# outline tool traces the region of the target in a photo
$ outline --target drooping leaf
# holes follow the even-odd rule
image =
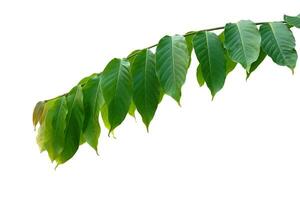
[[[224,50],[225,51],[225,55],[223,56],[225,56],[226,64],[226,76],[235,69],[235,68],[237,64],[237,63],[233,61],[230,57],[228,52],[227,49],[224,48]],[[222,42],[223,46],[224,47],[224,40],[225,42],[224,30],[219,36],[220,41]]]
[[[287,22],[288,25],[298,27],[296,28],[300,28],[300,14],[297,16],[292,16],[284,15],[284,19],[286,23]]]
[[[97,75],[88,80],[83,88],[83,101],[84,105],[85,117],[83,125],[83,136],[86,142],[93,148],[97,151],[98,141],[100,134],[101,130],[99,122],[99,114],[102,107],[104,103],[103,97],[101,89],[101,75]]]
[[[207,85],[210,90],[213,97],[219,90],[223,88],[226,76],[226,68],[225,64],[224,50],[221,42],[216,34],[208,31],[203,31],[205,32],[200,32],[195,35],[193,42],[196,55],[201,65],[201,70],[205,81]]]
[[[57,164],[61,164],[72,158],[78,149],[80,141],[80,136],[82,133],[84,118],[84,111],[83,98],[82,87],[79,85],[73,88],[68,94],[66,98],[68,109],[68,113],[66,119],[65,138],[63,151],[57,156],[56,160]]]
[[[37,138],[37,141],[40,147],[41,151],[47,150],[49,156],[52,161],[56,159],[57,155],[61,153],[64,147],[65,133],[66,122],[66,118],[68,111],[67,103],[66,100],[66,96],[60,97],[47,102],[45,107],[45,111],[43,115],[43,122],[39,129],[39,134]]]
[[[102,82],[101,86],[105,102],[108,106],[108,119],[110,126],[110,132],[118,126],[125,118],[128,112],[131,100],[132,90],[131,80],[131,76],[129,70],[129,62],[124,59],[117,59],[115,58],[108,63],[102,74]]]
[[[104,104],[101,110],[101,114],[103,122],[105,127],[109,130],[111,129],[111,126],[109,122],[108,115],[108,108],[107,104]]]
[[[241,64],[245,68],[248,73],[252,63],[256,61],[259,55],[261,39],[259,32],[255,24],[248,20],[242,20],[237,23],[230,23],[226,24],[224,32],[225,39],[224,43],[225,47],[228,51],[229,55],[233,61]]]
[[[39,101],[36,105],[33,112],[33,119],[32,117],[34,128],[35,128],[38,122],[40,122],[44,108],[44,106],[45,102],[43,101]]]
[[[155,66],[155,55],[149,49],[145,49],[138,54],[132,66],[132,70],[133,92],[133,99],[137,109],[141,116],[144,123],[148,129],[150,123],[154,115],[158,105],[159,101],[160,89],[158,80],[156,75]]]
[[[297,57],[297,53],[295,49],[295,40],[293,35],[289,28],[284,24],[280,22],[272,22],[270,23],[266,23],[260,26],[260,31],[262,38],[262,48],[267,55],[271,57],[273,61],[279,65],[288,67],[293,71],[296,65]]]
[[[185,81],[188,67],[189,63],[189,54],[186,42],[184,37],[179,35],[173,36],[166,36],[161,39],[158,44],[156,52],[156,70],[160,84],[166,94],[167,94],[177,101],[180,105],[181,92],[181,88]]]
[[[247,76],[246,79],[248,79],[253,71],[255,71],[257,68],[262,62],[265,58],[266,57],[266,53],[264,52],[262,48],[261,47],[260,52],[258,59],[253,63],[252,64],[249,72],[246,72]]]

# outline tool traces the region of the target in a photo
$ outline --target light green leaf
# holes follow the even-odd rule
[[[68,110],[66,99],[63,95],[62,97],[57,98],[47,102],[46,105],[44,114],[43,118],[43,122],[39,130],[39,134],[37,140],[41,150],[47,150],[49,156],[52,161],[55,160],[58,155],[63,151],[65,138],[66,118]]]
[[[236,62],[232,61],[232,59],[231,59],[227,50],[227,49],[224,48],[225,54],[224,57],[225,55],[226,65],[226,76],[235,69],[235,68],[237,64]],[[225,39],[224,32],[222,32],[219,36],[219,38],[222,43],[223,47],[224,47],[224,43]]]
[[[198,65],[196,74],[198,83],[201,88],[205,83],[205,82],[202,72],[202,67],[200,63],[198,64],[200,65]]]
[[[94,73],[89,76],[83,78],[83,80],[82,78],[78,84],[79,85],[83,86],[84,85],[92,78],[98,75],[97,73]]]
[[[256,25],[252,22],[248,20],[242,20],[237,23],[230,23],[226,24],[224,32],[225,38],[224,44],[226,49],[228,50],[229,55],[233,61],[241,64],[245,68],[248,73],[252,63],[256,61],[259,55],[261,39],[259,32],[257,29]]]
[[[128,112],[131,101],[132,96],[132,92],[131,77],[129,70],[129,62],[124,59],[117,59],[115,58],[108,63],[102,74],[101,88],[102,88],[103,95],[105,102],[108,106],[108,119],[110,126],[110,132],[118,126],[125,118]]]
[[[135,118],[135,113],[136,107],[132,99],[131,101],[128,112],[129,115]]]
[[[225,53],[221,42],[216,34],[212,32],[204,31],[205,32],[200,32],[195,35],[193,42],[196,55],[201,65],[201,70],[205,81],[207,85],[210,90],[213,97],[219,90],[223,88],[226,76],[226,69],[224,53]]]
[[[101,110],[101,114],[103,122],[105,127],[109,130],[111,129],[111,126],[108,119],[108,108],[107,104],[104,104]]]
[[[83,88],[83,101],[84,105],[85,117],[83,125],[83,136],[86,142],[97,151],[98,141],[100,134],[101,130],[99,122],[99,114],[104,102],[101,89],[101,75],[100,75],[92,77],[90,80],[88,80]]]
[[[295,40],[293,35],[290,29],[284,24],[280,22],[270,22],[272,23],[268,23],[261,25],[260,30],[260,31],[262,38],[262,48],[267,55],[271,57],[273,61],[279,65],[288,67],[293,71],[296,65],[297,57],[297,53],[295,49]]]
[[[296,28],[300,28],[300,14],[297,16],[292,16],[284,15],[284,19],[286,23],[287,22],[288,25],[298,27]]]
[[[262,48],[261,47],[260,52],[258,59],[253,63],[252,64],[249,72],[246,72],[247,76],[246,79],[248,79],[253,71],[255,71],[257,68],[262,62],[265,58],[266,57],[266,53],[264,52]]]
[[[38,122],[40,122],[44,108],[44,106],[45,102],[43,101],[41,101],[37,103],[34,109],[33,114],[33,119],[32,117],[34,128],[35,128]]]
[[[166,94],[167,94],[177,101],[180,105],[181,91],[182,85],[184,84],[189,63],[189,54],[187,45],[184,37],[179,35],[173,36],[166,36],[161,39],[158,44],[156,52],[156,70],[160,84]]]
[[[80,141],[80,136],[82,133],[83,124],[84,120],[84,115],[83,96],[82,89],[80,85],[78,85],[73,88],[68,94],[66,98],[68,109],[68,113],[66,119],[65,138],[63,151],[57,156],[56,160],[57,164],[61,164],[72,158],[78,149]]]
[[[135,104],[138,111],[142,117],[142,119],[148,130],[149,125],[154,115],[158,105],[159,101],[160,89],[158,80],[156,75],[155,66],[155,56],[149,49],[145,49],[138,54],[132,66],[132,70],[133,92],[133,99]]]

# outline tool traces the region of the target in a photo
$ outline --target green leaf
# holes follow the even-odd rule
[[[93,77],[89,80],[88,80],[83,88],[83,101],[84,105],[85,117],[83,125],[83,136],[85,141],[97,152],[98,141],[100,134],[101,130],[99,122],[99,114],[104,102],[101,89],[101,75],[100,75]]]
[[[111,129],[111,126],[109,122],[108,115],[108,108],[107,104],[104,104],[101,110],[101,114],[103,122],[105,127],[109,130]]]
[[[148,130],[149,125],[154,115],[158,105],[159,101],[160,89],[158,80],[156,75],[155,66],[155,56],[149,49],[145,49],[138,54],[132,66],[132,70],[133,92],[133,99],[135,104],[138,111],[142,117],[142,119]]]
[[[161,86],[166,94],[167,94],[177,101],[180,105],[181,91],[182,85],[184,84],[189,63],[189,54],[186,42],[184,37],[179,35],[173,36],[166,36],[161,39],[158,44],[156,52],[156,69],[159,81]]]
[[[41,151],[47,150],[49,156],[51,161],[55,160],[58,155],[63,151],[64,146],[65,134],[66,122],[66,118],[68,111],[67,102],[66,104],[66,99],[63,95],[62,97],[57,98],[47,102],[45,107],[45,111],[43,117],[43,122],[39,130],[39,134],[37,138],[37,141],[40,147]]]
[[[200,63],[198,64],[200,65],[198,65],[196,74],[198,83],[201,88],[205,83],[205,82],[202,72],[202,67]]]
[[[195,35],[193,42],[196,55],[201,65],[201,70],[205,81],[207,85],[210,90],[213,97],[219,90],[223,88],[226,76],[226,66],[224,54],[224,50],[221,42],[216,34],[208,31],[203,31],[205,32],[200,32]]]
[[[45,102],[43,101],[39,101],[36,105],[33,112],[33,119],[32,117],[34,128],[35,128],[38,122],[40,122],[44,108],[44,106]]]
[[[262,62],[265,58],[266,57],[266,53],[264,52],[262,48],[261,47],[260,52],[258,59],[253,63],[252,64],[249,72],[245,72],[247,73],[247,75],[246,79],[248,79],[253,71],[255,71],[257,68]]]
[[[125,118],[127,114],[131,102],[132,94],[131,77],[129,71],[129,62],[124,59],[117,59],[115,58],[108,63],[102,74],[102,80],[101,86],[103,93],[103,95],[105,102],[108,106],[108,119],[110,126],[110,132],[118,126]]]
[[[287,22],[288,25],[298,27],[296,28],[300,28],[300,14],[297,16],[292,16],[284,15],[284,19],[286,23]]]
[[[98,75],[97,73],[95,73],[91,74],[91,75],[84,78],[80,80],[81,81],[77,84],[79,85],[84,85],[92,78]]]
[[[227,49],[224,48],[224,49],[225,53],[226,66],[226,76],[235,69],[235,68],[237,64],[236,62],[232,61],[232,59],[231,59],[227,50]],[[220,41],[222,42],[223,46],[224,47],[224,43],[225,39],[224,32],[222,32],[219,36]]]
[[[128,112],[129,115],[135,118],[135,113],[136,107],[132,99],[131,101]]]
[[[186,33],[186,34],[185,38],[187,46],[187,47],[189,54],[189,60],[188,69],[191,63],[192,57],[191,57],[193,49],[193,43],[194,31],[193,31]]]
[[[82,87],[79,85],[73,88],[68,94],[66,98],[68,109],[68,113],[66,119],[65,138],[63,151],[56,157],[57,164],[61,164],[72,158],[78,149],[80,141],[80,136],[82,132],[83,125],[84,119],[84,111],[83,98]]]
[[[259,32],[257,29],[256,25],[252,22],[248,20],[242,20],[237,23],[230,23],[226,24],[224,32],[225,38],[224,44],[226,49],[228,50],[229,55],[233,61],[241,64],[245,68],[248,73],[252,63],[256,61],[259,55],[261,39]]]
[[[272,22],[270,23],[266,23],[260,26],[260,31],[262,38],[262,47],[265,53],[272,58],[273,61],[279,65],[288,67],[293,71],[296,65],[297,57],[297,53],[295,49],[295,40],[293,35],[290,29],[284,24],[280,22]]]

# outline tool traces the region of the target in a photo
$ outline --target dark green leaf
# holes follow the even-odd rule
[[[110,132],[118,126],[125,118],[128,112],[131,101],[132,95],[131,77],[129,71],[129,62],[126,60],[116,59],[112,59],[108,64],[104,70],[102,74],[102,80],[101,86],[105,102],[108,106],[108,119],[110,126]]]
[[[206,31],[204,32],[200,32],[195,35],[193,42],[196,55],[201,65],[201,70],[205,81],[207,85],[210,90],[213,97],[219,90],[223,88],[226,76],[226,68],[225,63],[224,50],[221,42],[216,34],[211,32]]]
[[[80,85],[78,85],[73,88],[66,97],[68,109],[68,113],[66,119],[65,138],[63,151],[56,157],[57,164],[61,164],[73,157],[73,156],[76,152],[79,146],[80,140],[80,136],[82,133],[83,124],[84,120],[84,113],[83,98],[82,89]]]
[[[253,71],[255,71],[257,68],[262,62],[265,58],[266,57],[266,53],[264,52],[262,48],[261,47],[260,52],[258,59],[253,63],[252,64],[249,72],[245,72],[247,73],[247,75],[246,79],[248,79]]]
[[[92,147],[97,151],[98,140],[100,135],[101,130],[99,122],[99,113],[104,103],[103,97],[101,89],[101,75],[98,75],[88,80],[83,88],[83,99],[85,114],[85,118],[83,126],[83,136],[85,141]]]
[[[249,72],[252,63],[256,61],[259,55],[261,39],[259,32],[256,27],[254,23],[248,20],[243,20],[236,23],[230,23],[226,24],[224,32],[225,38],[224,44],[226,49],[228,50],[229,55],[233,61],[239,63]]]
[[[150,123],[154,115],[158,105],[159,101],[160,89],[158,80],[156,75],[155,66],[155,56],[149,49],[145,49],[138,54],[132,66],[133,93],[133,99],[135,104],[138,111],[141,115],[144,123],[148,129]]]
[[[181,92],[181,88],[185,81],[188,67],[189,63],[189,54],[187,45],[184,37],[179,35],[173,36],[166,36],[161,39],[157,47],[156,56],[156,69],[159,81],[165,93],[172,97],[180,104]]]
[[[280,22],[271,22],[273,23],[268,23],[261,25],[260,30],[260,31],[262,38],[262,48],[267,55],[271,57],[273,61],[279,65],[286,66],[290,68],[292,72],[296,65],[297,57],[297,53],[295,49],[295,40],[293,35],[289,28],[284,24]]]

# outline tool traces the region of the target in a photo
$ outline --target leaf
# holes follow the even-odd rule
[[[225,52],[226,68],[226,76],[235,69],[235,68],[237,64],[236,62],[232,61],[232,59],[231,59],[227,50],[227,49],[224,48],[224,50]],[[224,33],[223,31],[219,36],[220,41],[222,42],[223,46],[224,47],[224,42],[225,38]]]
[[[202,67],[200,63],[198,64],[200,65],[198,65],[196,74],[198,83],[201,88],[205,83],[205,82],[202,72]]]
[[[166,94],[170,96],[180,104],[181,92],[182,85],[184,84],[189,63],[189,54],[186,42],[184,37],[179,35],[173,36],[166,36],[161,39],[158,44],[156,52],[156,70],[160,84]]]
[[[253,63],[252,64],[249,72],[246,72],[247,76],[246,79],[248,79],[253,71],[255,71],[257,68],[262,62],[265,58],[266,57],[266,53],[264,52],[262,48],[261,47],[260,52],[258,59]]]
[[[261,39],[259,32],[256,27],[254,23],[248,20],[242,20],[237,23],[230,23],[226,24],[224,32],[225,38],[224,44],[226,49],[228,50],[229,55],[233,61],[241,64],[245,68],[248,73],[252,63],[256,61],[259,55]]]
[[[66,104],[66,99],[63,95],[62,97],[57,98],[47,102],[43,118],[43,122],[39,130],[39,134],[37,140],[41,150],[47,150],[49,156],[51,161],[55,160],[58,155],[63,151],[64,146],[65,134],[66,122],[66,118],[68,111],[67,102]]]
[[[196,55],[201,65],[201,70],[205,81],[212,94],[213,98],[219,90],[223,88],[226,76],[226,70],[224,54],[224,50],[221,42],[216,34],[208,31],[203,31],[205,32],[200,32],[195,35],[193,42]]]
[[[131,101],[128,112],[129,115],[135,118],[135,113],[136,107],[132,99]]]
[[[85,115],[85,117],[83,125],[83,137],[86,142],[97,152],[98,141],[100,134],[101,130],[99,122],[99,114],[104,102],[101,89],[101,75],[100,75],[93,77],[89,80],[88,80],[83,88],[83,100]]]
[[[84,119],[84,113],[83,96],[82,89],[80,85],[78,85],[73,88],[68,94],[66,98],[68,109],[68,113],[66,119],[65,138],[63,151],[57,156],[56,160],[57,164],[61,164],[72,158],[78,149],[80,141],[80,136],[82,132],[83,125]]]
[[[194,32],[192,31],[185,34],[186,35],[185,38],[187,46],[187,47],[189,54],[189,60],[188,69],[191,63],[192,58],[191,57],[193,49],[193,42]]]
[[[108,108],[107,104],[104,104],[101,110],[101,114],[103,122],[105,127],[109,130],[111,129],[111,126],[108,119]]]
[[[108,119],[110,126],[110,132],[118,126],[125,118],[130,106],[132,93],[131,78],[129,71],[129,62],[124,59],[117,59],[115,58],[108,63],[102,74],[102,82],[101,86],[103,93],[103,95],[105,102],[108,106]]]
[[[142,119],[148,130],[149,125],[154,115],[158,105],[159,101],[160,89],[158,80],[156,75],[155,66],[155,55],[149,49],[145,49],[138,54],[132,66],[132,70],[133,92],[133,99],[135,104],[138,111],[142,117]]]
[[[284,19],[286,23],[287,22],[288,25],[298,27],[296,28],[300,28],[300,14],[297,16],[292,16],[284,15]]]
[[[42,114],[44,109],[44,106],[45,102],[43,101],[39,101],[36,105],[33,112],[33,119],[32,117],[34,128],[36,127],[37,123],[41,121]]]
[[[91,74],[91,75],[86,77],[81,80],[80,81],[78,84],[78,85],[82,85],[81,86],[86,84],[90,79],[98,75],[97,73],[95,73]]]
[[[295,49],[295,40],[293,35],[289,28],[284,24],[280,22],[273,22],[269,23],[266,23],[260,26],[260,31],[262,38],[262,48],[267,55],[271,57],[273,61],[279,65],[288,67],[293,71],[296,65],[297,57],[297,53]]]

